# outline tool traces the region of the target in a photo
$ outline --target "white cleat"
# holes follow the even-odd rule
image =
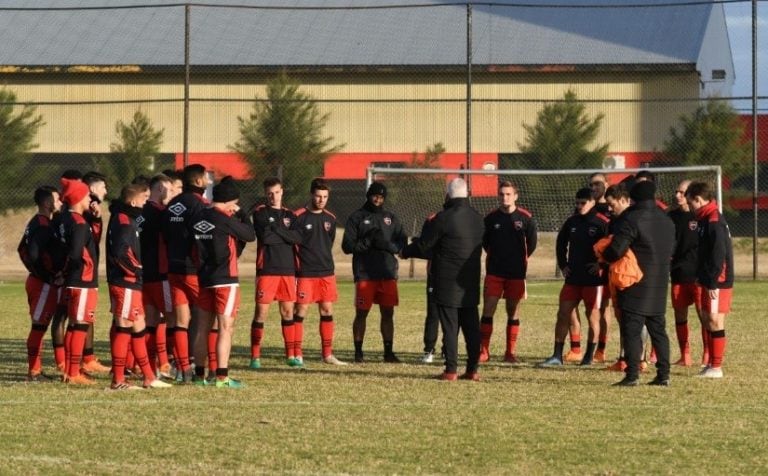
[[[348,363],[338,360],[334,355],[330,355],[322,359],[325,364],[344,366],[348,365]]]
[[[156,379],[149,383],[150,384],[145,384],[144,387],[146,388],[155,389],[159,389],[170,388],[174,385],[172,385],[159,379]]]
[[[698,375],[698,377],[703,378],[715,379],[719,379],[723,378],[723,372],[721,367],[705,367]]]
[[[430,364],[434,362],[434,353],[432,352],[426,352],[421,359],[421,362],[426,364]]]

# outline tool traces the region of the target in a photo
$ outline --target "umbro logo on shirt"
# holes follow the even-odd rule
[[[182,204],[182,203],[178,202],[173,205],[167,208],[174,216],[170,217],[170,221],[175,222],[183,222],[184,218],[180,216],[188,209]]]
[[[140,226],[146,221],[144,217],[142,216],[138,216],[135,221],[138,226]]]
[[[313,225],[311,224],[306,224],[305,227],[307,230],[311,230],[313,229]]]
[[[207,221],[203,220],[194,225],[193,228],[198,231],[202,233],[206,233],[214,229],[215,227],[216,226]]]

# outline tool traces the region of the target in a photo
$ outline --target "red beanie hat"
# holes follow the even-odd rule
[[[71,206],[78,203],[90,194],[89,188],[85,183],[80,180],[74,179],[61,178],[60,182],[62,187],[61,200]]]

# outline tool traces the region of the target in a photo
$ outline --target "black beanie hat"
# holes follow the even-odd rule
[[[373,195],[382,195],[385,199],[387,195],[387,190],[385,185],[380,182],[372,182],[366,194],[367,198]]]
[[[648,181],[639,181],[633,186],[630,191],[630,198],[636,202],[647,200],[652,200],[655,198],[656,188],[654,182]]]
[[[231,176],[226,176],[215,186],[213,188],[213,202],[223,203],[239,199],[240,195],[239,191]]]

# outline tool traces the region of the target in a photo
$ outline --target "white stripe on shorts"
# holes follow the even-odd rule
[[[710,315],[714,315],[718,313],[719,311],[719,289],[716,289],[716,297],[710,299],[710,306],[709,311]],[[703,292],[708,293],[711,291],[707,289],[703,289]]]
[[[31,319],[35,322],[39,322],[43,311],[47,302],[50,291],[50,284],[44,283],[39,296],[38,301],[35,307],[34,312]]]
[[[603,295],[603,288],[605,288],[601,285],[597,287],[595,309],[600,309],[602,305]]]
[[[124,288],[123,299],[123,303],[122,308],[120,312],[120,318],[127,319],[130,315],[132,299],[132,294],[133,290],[129,288]]]
[[[79,297],[76,315],[75,320],[79,322],[84,321],[86,304],[87,304],[88,292],[86,288],[71,288],[79,290]]]
[[[162,287],[164,307],[163,312],[166,313],[172,312],[173,308],[171,294],[170,284],[168,280],[162,281]]]

